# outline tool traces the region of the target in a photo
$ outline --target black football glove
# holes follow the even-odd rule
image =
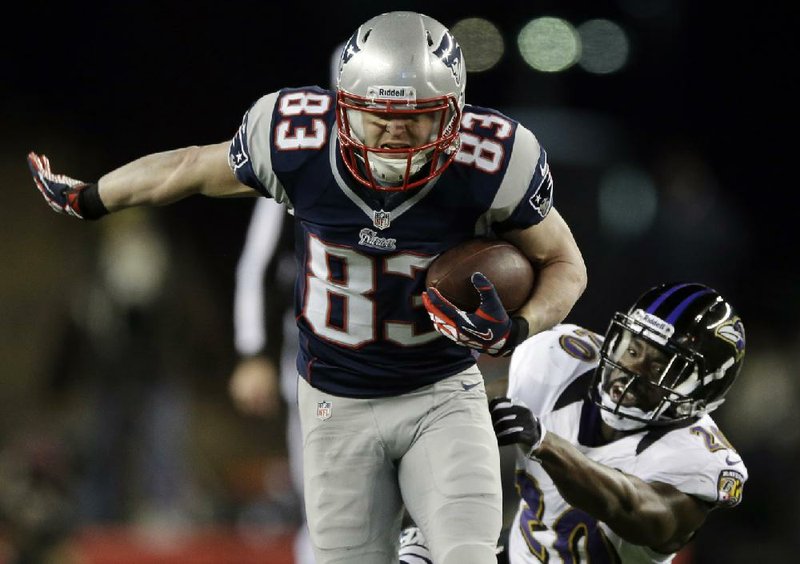
[[[517,443],[526,452],[528,457],[534,457],[536,450],[540,447],[545,436],[546,432],[539,419],[523,404],[506,397],[497,397],[490,400],[489,407],[495,433],[499,446],[504,446]]]
[[[441,334],[457,343],[494,356],[506,356],[528,336],[528,324],[525,318],[518,316],[510,318],[501,301],[492,282],[480,272],[475,272],[470,280],[480,295],[481,303],[477,310],[470,312],[463,311],[448,300],[436,288],[430,287],[422,295],[423,303],[433,323],[435,329]]]
[[[64,175],[55,174],[51,171],[48,157],[30,152],[27,158],[28,164],[37,188],[53,210],[80,219],[95,219],[108,212],[98,198],[96,185],[71,178]],[[90,197],[88,201],[82,193],[90,188]]]

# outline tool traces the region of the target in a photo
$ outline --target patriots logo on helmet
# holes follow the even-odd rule
[[[350,37],[348,41],[345,45],[342,50],[341,59],[342,64],[349,62],[352,57],[361,50],[358,45],[357,42],[358,33],[355,33]]]
[[[437,48],[434,50],[433,55],[439,58],[452,72],[457,84],[461,83],[461,66],[463,59],[461,48],[453,36],[449,33],[444,33]]]
[[[744,353],[745,347],[745,335],[743,323],[739,317],[734,317],[719,326],[716,331],[717,336],[733,345],[736,349],[736,359],[740,358]]]

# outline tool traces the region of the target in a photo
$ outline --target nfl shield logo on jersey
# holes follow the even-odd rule
[[[327,401],[323,400],[323,401],[318,402],[316,415],[318,419],[325,421],[331,417],[332,411],[331,403]]]
[[[390,225],[391,219],[390,212],[381,210],[377,211],[374,211],[374,215],[373,222],[375,227],[382,230],[388,228]]]

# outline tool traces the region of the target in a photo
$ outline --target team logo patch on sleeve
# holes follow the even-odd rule
[[[247,115],[245,115],[243,122],[233,139],[229,149],[228,159],[230,168],[235,171],[249,162],[249,155],[247,150],[246,135],[246,131]]]
[[[736,505],[741,501],[744,479],[742,474],[734,470],[722,470],[719,475],[717,487],[717,501],[719,505],[726,507],[732,507]]]
[[[541,181],[538,187],[534,193],[529,199],[530,204],[542,218],[546,217],[552,207],[553,199],[553,181],[548,162],[544,161],[544,164],[537,164],[538,169],[537,174],[541,177]]]

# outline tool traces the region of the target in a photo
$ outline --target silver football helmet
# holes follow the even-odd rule
[[[358,181],[368,187],[384,191],[403,191],[419,186],[442,173],[451,163],[459,149],[459,127],[464,101],[466,71],[460,47],[448,29],[432,18],[415,12],[399,11],[376,16],[360,26],[344,46],[339,64],[337,86],[337,122],[340,151],[347,168]]]

